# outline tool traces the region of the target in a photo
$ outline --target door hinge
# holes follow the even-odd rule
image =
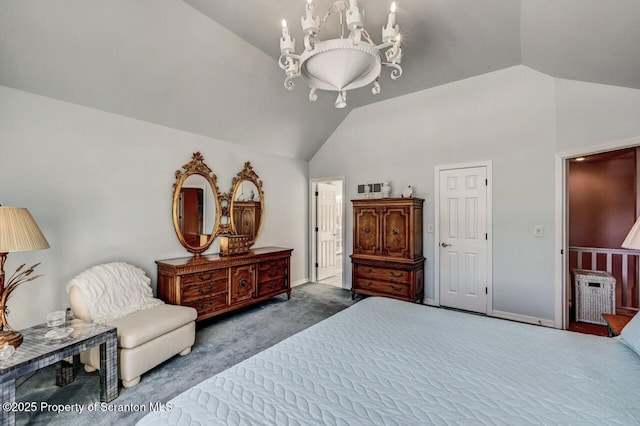
[[[564,255],[564,249],[561,249],[560,254],[563,255]]]
[[[315,227],[315,232],[319,232],[319,228],[317,227]]]
[[[319,196],[319,192],[317,190],[315,193],[316,198],[317,197]]]
[[[488,186],[488,179],[485,179],[485,186]]]
[[[316,261],[315,266],[317,269],[319,266],[319,265]]]
[[[485,240],[488,240],[488,233],[485,233]]]
[[[488,287],[485,287],[485,294],[488,295]]]

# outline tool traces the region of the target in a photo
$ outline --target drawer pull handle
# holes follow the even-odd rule
[[[394,235],[398,235],[399,234],[399,230],[395,228],[394,228],[392,232]]]
[[[398,291],[402,289],[401,287],[393,285],[391,285],[391,288],[394,290]]]
[[[245,279],[243,279],[240,281],[240,285],[243,287],[245,287],[247,284],[247,280]]]
[[[401,273],[396,273],[392,271],[390,272],[393,277],[403,277],[404,275],[404,273],[400,272]]]
[[[366,234],[370,234],[371,231],[370,228],[365,228],[364,231]]]
[[[207,274],[199,274],[198,277],[201,281],[207,281],[213,278],[213,273],[209,273]]]
[[[201,288],[198,290],[200,294],[204,294],[212,292],[214,290],[214,286],[207,286],[209,287],[205,287]]]

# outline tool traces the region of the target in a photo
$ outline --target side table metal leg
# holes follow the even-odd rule
[[[0,403],[4,406],[5,403],[15,403],[15,379],[9,379],[0,383]],[[2,408],[0,412],[1,415],[0,420],[0,425],[5,426],[11,426],[15,425],[15,410],[6,410]]]
[[[118,397],[118,372],[117,349],[117,342],[115,330],[113,331],[112,337],[106,342],[100,345],[100,400],[103,402],[109,402]]]

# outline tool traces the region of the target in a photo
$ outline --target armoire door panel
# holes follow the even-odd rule
[[[355,230],[354,253],[361,254],[376,255],[380,254],[380,214],[376,208],[362,208],[357,213],[356,221],[358,226]]]
[[[383,230],[384,236],[383,241],[382,254],[386,256],[405,258],[409,258],[410,238],[410,215],[409,208],[405,207],[388,207],[384,209],[383,218]]]

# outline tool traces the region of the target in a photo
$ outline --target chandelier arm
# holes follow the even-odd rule
[[[300,55],[297,55],[292,53],[288,53],[286,54],[282,54],[279,59],[279,65],[281,69],[286,70],[287,64],[287,59],[291,59],[295,61],[299,61],[300,59]]]
[[[283,54],[281,55],[280,56],[278,61],[279,65],[279,66],[282,70],[286,70],[286,63],[287,55]]]
[[[284,82],[284,86],[286,89],[291,91],[292,90],[295,88],[295,84],[292,80],[300,76],[300,72],[293,74],[286,77]]]
[[[390,75],[392,80],[396,80],[401,77],[403,72],[402,68],[399,64],[395,63],[386,62],[382,62],[382,65],[392,68],[394,68],[391,73]]]
[[[381,51],[391,47],[396,43],[392,41],[389,42],[385,42],[378,45],[375,45],[375,43],[370,43],[373,45],[374,45],[377,50]]]

